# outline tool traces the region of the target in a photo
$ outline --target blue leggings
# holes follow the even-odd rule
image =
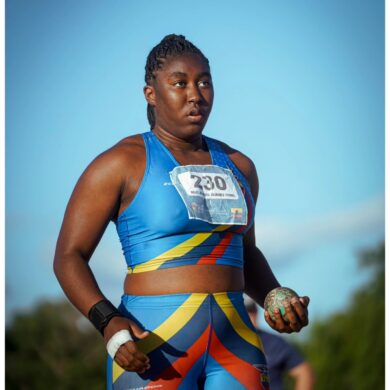
[[[151,332],[145,339],[135,341],[139,349],[149,356],[151,368],[142,374],[125,371],[109,357],[107,361],[107,390],[182,389],[223,389],[240,390],[244,389],[263,390],[269,389],[268,373],[262,343],[248,317],[241,292],[222,292],[213,294],[201,293],[177,294],[153,296],[137,296],[123,295],[120,309],[123,314],[137,323],[143,328]]]

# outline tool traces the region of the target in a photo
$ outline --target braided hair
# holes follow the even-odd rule
[[[163,67],[163,65],[168,57],[179,56],[186,53],[194,53],[199,55],[209,64],[208,60],[200,50],[182,35],[171,34],[164,37],[161,42],[152,49],[148,55],[145,67],[145,81],[148,86],[156,77],[156,72]],[[147,116],[151,129],[153,129],[155,125],[155,115],[153,107],[149,104],[147,106]]]

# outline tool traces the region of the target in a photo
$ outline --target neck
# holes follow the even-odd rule
[[[159,139],[162,142],[171,150],[186,151],[196,151],[204,148],[202,134],[200,133],[189,139],[183,139],[179,137],[174,135],[166,130],[158,126],[155,126],[152,131]]]

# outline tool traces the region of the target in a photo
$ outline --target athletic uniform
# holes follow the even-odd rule
[[[246,179],[222,149],[218,141],[203,136],[212,158],[212,165],[191,165],[181,166],[161,141],[151,131],[143,134],[146,152],[146,168],[139,190],[129,206],[118,218],[116,226],[130,274],[194,264],[220,264],[243,268],[243,237],[253,223],[255,205]],[[107,364],[107,388],[115,390],[146,389],[268,389],[268,373],[262,344],[247,314],[243,301],[242,292],[219,292],[214,294],[193,293],[146,296],[123,295],[119,311],[152,333],[144,339],[136,341],[139,349],[149,356],[151,368],[142,374],[125,371],[109,357]]]

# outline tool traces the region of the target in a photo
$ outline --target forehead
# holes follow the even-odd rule
[[[171,56],[167,58],[161,68],[156,73],[157,79],[159,76],[168,76],[174,73],[182,73],[190,75],[194,75],[204,73],[210,73],[210,68],[204,57],[198,54],[194,53],[186,53],[181,55],[175,56]]]

